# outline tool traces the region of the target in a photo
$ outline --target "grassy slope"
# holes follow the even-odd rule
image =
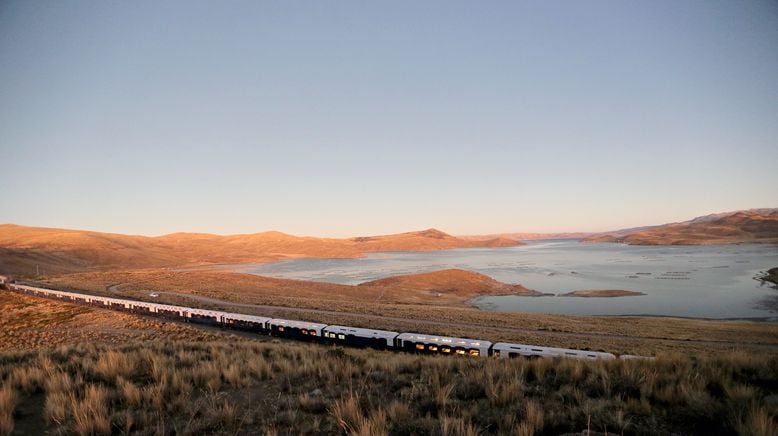
[[[576,348],[589,348],[621,353],[651,355],[660,351],[676,351],[705,354],[737,349],[753,350],[753,343],[778,346],[778,325],[772,323],[730,322],[648,317],[581,317],[554,315],[489,312],[443,304],[440,297],[428,297],[425,305],[413,300],[398,300],[399,296],[386,293],[378,303],[374,292],[366,293],[361,286],[353,287],[358,293],[352,295],[329,291],[329,287],[315,288],[304,282],[292,282],[295,286],[263,285],[265,279],[250,275],[218,272],[131,271],[127,272],[78,274],[51,278],[49,282],[56,286],[104,293],[106,285],[117,283],[130,283],[121,288],[123,294],[148,300],[148,289],[188,293],[242,303],[286,306],[292,308],[350,312],[337,314],[212,306],[179,297],[160,296],[162,301],[195,306],[220,308],[256,314],[401,331],[412,331]],[[569,334],[594,334],[590,337],[569,336]],[[393,319],[367,317],[371,315],[389,316]],[[701,345],[692,341],[715,341]],[[444,324],[431,324],[424,321],[439,322]],[[774,348],[762,351],[775,353]]]
[[[42,348],[34,352],[0,354],[0,433],[41,434],[175,433],[180,434],[331,434],[345,431],[352,434],[557,434],[587,429],[627,434],[776,434],[776,405],[764,400],[778,389],[778,360],[771,355],[722,354],[714,358],[692,359],[678,355],[661,356],[657,361],[586,362],[566,360],[508,360],[432,357],[291,343],[259,342],[224,336],[218,341],[135,341],[106,344],[85,343],[77,338],[56,348]],[[25,310],[45,313],[64,303],[30,301]],[[88,312],[102,312],[91,308],[82,308]],[[64,321],[53,319],[52,326]]]
[[[101,343],[120,343],[133,341],[184,340],[216,340],[218,336],[183,324],[167,323],[158,320],[141,318],[136,316],[104,310],[97,310],[87,307],[66,304],[0,290],[0,352],[33,350],[42,347],[49,347],[80,342]]]

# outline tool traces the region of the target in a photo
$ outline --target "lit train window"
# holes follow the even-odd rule
[[[345,340],[345,335],[341,334],[339,334],[338,337],[338,339]]]
[[[426,349],[425,348],[424,344],[416,344],[416,348],[422,350]]]

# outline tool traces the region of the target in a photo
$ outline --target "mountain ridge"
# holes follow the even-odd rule
[[[11,273],[37,274],[41,266],[47,274],[112,269],[177,267],[209,264],[254,263],[305,257],[322,258],[348,258],[363,257],[367,252],[388,251],[429,251],[449,249],[522,245],[517,241],[496,239],[483,241],[465,240],[436,229],[431,229],[388,235],[370,236],[342,239],[292,235],[277,231],[232,235],[178,232],[159,236],[146,236],[41,227],[30,227],[13,224],[0,224],[0,270]]]
[[[580,240],[586,243],[603,242],[624,243],[630,245],[699,245],[753,243],[769,243],[778,244],[778,208],[759,208],[710,214],[693,218],[686,221],[653,226],[647,226],[601,233]]]

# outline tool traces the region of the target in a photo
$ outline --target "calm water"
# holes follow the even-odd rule
[[[570,240],[533,241],[524,246],[493,249],[469,249],[429,252],[400,252],[374,253],[360,259],[302,259],[244,266],[240,271],[259,275],[347,284],[356,284],[393,275],[423,272],[448,268],[460,268],[479,272],[508,283],[519,283],[542,292],[556,294],[585,289],[621,289],[645,292],[646,296],[611,298],[535,297],[504,296],[479,298],[475,303],[483,309],[507,311],[591,315],[639,314],[715,318],[767,318],[778,322],[778,314],[763,307],[761,303],[769,299],[778,300],[778,290],[764,286],[752,278],[760,271],[778,266],[778,247],[767,245],[745,245],[682,247],[645,247],[614,244],[583,244]]]

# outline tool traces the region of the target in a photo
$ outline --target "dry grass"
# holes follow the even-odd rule
[[[50,278],[48,282],[55,286],[104,293],[107,284],[128,283],[120,289],[124,294],[142,299],[148,298],[148,289],[209,297],[239,304],[269,305],[277,308],[260,308],[236,307],[225,304],[207,304],[181,296],[162,295],[160,300],[176,304],[314,321],[402,331],[416,331],[470,337],[487,337],[492,340],[611,351],[618,353],[651,355],[658,353],[678,352],[698,354],[711,354],[726,351],[763,352],[778,353],[778,325],[770,323],[742,322],[643,317],[587,317],[489,312],[459,306],[441,307],[446,301],[423,301],[404,292],[384,292],[380,302],[375,302],[377,295],[359,287],[342,287],[338,285],[279,280],[225,272],[137,270],[118,272],[77,274]]]
[[[179,434],[245,434],[261,428],[272,434],[449,434],[456,435],[510,433],[525,435],[591,431],[630,434],[676,433],[681,434],[774,434],[778,429],[776,405],[764,398],[775,394],[778,383],[778,359],[768,356],[727,355],[694,359],[679,355],[665,355],[655,361],[576,362],[564,360],[507,360],[433,357],[297,344],[235,340],[216,342],[167,342],[118,345],[88,344],[39,350],[33,353],[0,355],[0,405],[15,402],[29,404],[43,390],[45,398],[38,412],[27,414],[14,424],[12,412],[0,417],[5,429],[13,425],[33,433],[54,432],[64,434],[144,433]],[[44,381],[24,385],[21,374],[44,374]],[[136,369],[111,378],[125,365]]]
[[[14,427],[13,413],[16,406],[17,395],[11,384],[5,383],[0,386],[0,435],[5,435],[10,434]]]
[[[3,291],[0,291],[0,311],[3,315],[0,319],[0,352],[11,351],[33,350],[42,347],[50,347],[86,341],[98,343],[114,343],[118,341],[154,341],[164,339],[194,340],[198,339],[213,340],[219,336],[192,327],[179,324],[146,319],[132,315],[105,310],[101,310]],[[101,357],[95,361],[106,371],[105,376],[110,376],[109,372],[114,371],[125,372],[130,370],[120,362],[110,362],[111,357]]]

